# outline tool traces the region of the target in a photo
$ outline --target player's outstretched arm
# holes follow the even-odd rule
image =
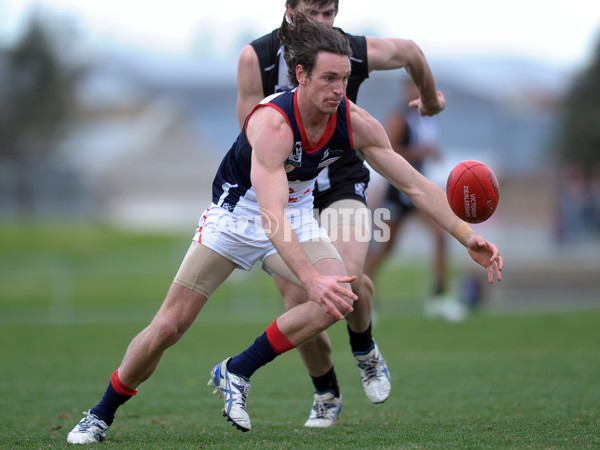
[[[480,236],[476,235],[469,225],[457,217],[449,206],[444,192],[434,183],[415,170],[405,159],[393,150],[382,125],[366,111],[351,103],[351,116],[354,142],[356,148],[360,150],[368,163],[398,189],[409,196],[417,208],[450,233],[466,247],[472,259],[487,269],[490,283],[494,281],[494,274],[500,282],[503,262],[497,247]]]

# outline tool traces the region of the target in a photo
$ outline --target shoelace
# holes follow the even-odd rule
[[[241,398],[235,400],[236,403],[240,403],[245,406],[246,401],[249,390],[250,385],[243,383],[244,384],[240,384],[234,383],[232,381],[232,386],[233,386],[239,391],[240,395]]]
[[[332,409],[336,406],[333,402],[325,401],[321,400],[323,401],[317,401],[313,407],[313,410],[315,410],[316,414],[315,418],[321,419],[322,418],[326,418],[327,416],[327,412],[331,409]]]
[[[378,358],[374,357],[358,364],[358,367],[363,371],[365,380],[368,381],[378,378],[378,367],[380,362]]]
[[[104,431],[104,429],[98,421],[98,419],[90,413],[84,411],[83,413],[86,417],[80,421],[79,426],[80,430],[84,432],[89,430],[89,429],[93,427],[97,428],[101,431]]]

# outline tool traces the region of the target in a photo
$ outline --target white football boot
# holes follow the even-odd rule
[[[250,417],[246,411],[246,402],[247,396],[251,387],[249,381],[228,371],[227,366],[228,358],[214,367],[211,372],[208,386],[215,387],[213,394],[217,395],[224,400],[223,416],[227,417],[227,420],[243,432],[249,431],[251,427]]]
[[[358,367],[360,375],[362,387],[369,401],[375,404],[384,402],[389,396],[391,389],[391,382],[388,368],[385,361],[378,348],[374,340],[373,348],[369,351],[365,353],[354,352],[354,357]]]
[[[341,396],[339,397],[335,397],[333,392],[327,392],[321,393],[315,392],[313,404],[309,417],[305,423],[304,427],[326,428],[334,426],[337,418],[341,411],[343,405]]]
[[[67,442],[71,444],[83,444],[96,443],[102,441],[106,436],[106,432],[109,426],[103,421],[99,419],[88,411],[83,413],[84,417],[73,429],[67,436]]]

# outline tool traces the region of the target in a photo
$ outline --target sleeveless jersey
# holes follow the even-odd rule
[[[316,183],[314,195],[314,206],[319,209],[323,209],[335,201],[347,198],[356,198],[366,203],[365,191],[369,180],[369,173],[358,153],[354,152],[345,152],[343,156],[320,173]],[[259,61],[263,91],[265,96],[291,89],[291,84],[287,78],[287,66],[283,58],[283,52],[280,41],[277,35],[278,29],[268,34],[251,42]],[[351,58],[351,74],[347,84],[346,97],[356,104],[359,86],[369,76],[366,38],[345,33],[342,29],[336,28],[349,39],[353,54]]]
[[[256,195],[250,181],[251,157],[252,148],[249,143],[245,131],[248,120],[256,109],[262,107],[272,107],[284,116],[293,133],[295,146],[284,164],[289,186],[288,208],[313,208],[313,197],[312,193],[315,179],[321,170],[338,160],[347,153],[354,153],[348,104],[345,96],[340,104],[336,113],[331,116],[325,132],[314,146],[309,142],[297,108],[296,97],[296,89],[268,96],[248,115],[243,130],[223,159],[213,182],[213,204],[233,212],[236,208],[257,209]]]

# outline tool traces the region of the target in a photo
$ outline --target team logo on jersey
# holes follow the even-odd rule
[[[343,153],[343,150],[330,149],[326,149],[324,153],[322,158],[319,164],[318,163],[318,168],[322,168],[327,166],[331,164],[337,160],[340,159]]]
[[[301,142],[296,142],[293,150],[284,164],[284,168],[287,173],[291,172],[296,168],[302,167],[302,161],[303,151]],[[344,150],[336,149],[328,149],[323,150],[321,159],[317,166],[317,168],[321,169],[331,164],[342,157]]]
[[[284,164],[284,168],[287,173],[293,170],[297,167],[301,167],[302,163],[302,147],[301,142],[296,142],[294,148],[287,159]]]

